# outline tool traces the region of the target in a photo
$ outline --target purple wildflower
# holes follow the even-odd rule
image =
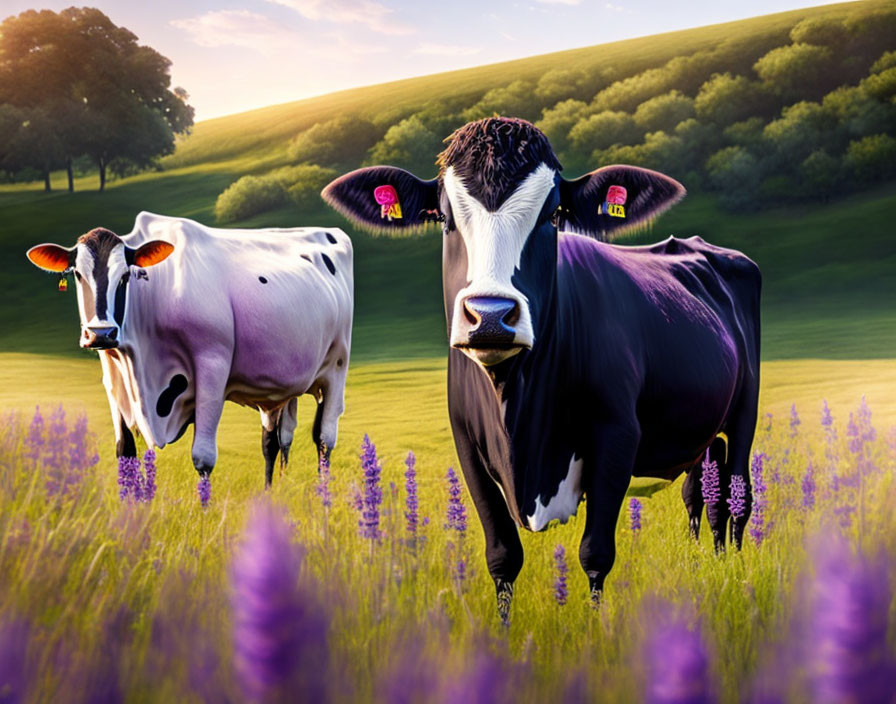
[[[157,470],[156,463],[156,454],[153,448],[148,448],[144,454],[143,462],[145,473],[145,483],[143,489],[143,501],[150,502],[154,499],[156,492],[156,474]]]
[[[825,540],[816,551],[818,570],[812,590],[812,619],[809,643],[809,669],[812,700],[822,702],[891,702],[894,672],[887,641],[887,629],[890,598],[886,566],[883,560],[872,562],[853,555],[845,543],[834,537]]]
[[[814,509],[815,503],[816,482],[815,479],[815,469],[811,459],[807,465],[806,470],[801,482],[802,494],[802,508],[809,510]]]
[[[703,497],[706,504],[713,504],[718,502],[720,498],[719,471],[717,462],[710,459],[709,449],[707,447],[705,459],[702,463],[702,467],[701,484]]]
[[[30,632],[27,622],[15,620],[0,624],[0,702],[12,704],[29,700],[28,693],[28,666],[29,662],[26,656]]]
[[[88,428],[88,420],[86,414],[80,414],[68,436],[68,440],[70,456],[70,463],[73,469],[82,470],[96,465],[100,459],[95,449],[91,449],[93,437]]]
[[[730,498],[726,499],[732,517],[736,519],[742,517],[746,511],[747,489],[745,478],[741,475],[735,474],[731,476],[730,487]]]
[[[415,456],[413,452],[409,452],[405,462],[407,468],[405,473],[406,505],[405,518],[406,516],[406,528],[408,536],[408,543],[412,551],[416,550],[419,523],[418,508],[418,495],[417,474],[415,466]]]
[[[708,654],[698,629],[689,628],[683,620],[674,620],[658,626],[649,637],[645,659],[650,668],[644,700],[649,704],[706,704],[715,700],[710,687]]]
[[[462,490],[457,473],[449,466],[447,473],[449,499],[447,511],[445,529],[452,530],[458,532],[462,537],[465,533],[467,528],[467,520],[466,509],[463,502],[462,495]]]
[[[361,464],[364,475],[364,489],[362,499],[361,517],[359,521],[359,530],[362,537],[372,540],[380,539],[381,533],[379,528],[380,514],[380,506],[382,502],[382,490],[380,485],[381,465],[377,457],[375,445],[370,441],[369,436],[365,434],[362,444]]]
[[[791,407],[789,424],[790,426],[790,437],[793,438],[798,434],[798,427],[802,424],[797,411],[795,403],[793,403]]]
[[[43,455],[43,463],[48,469],[59,470],[66,468],[67,462],[66,456],[68,448],[68,430],[66,425],[65,412],[63,406],[59,405],[50,416],[46,436]]]
[[[770,433],[772,429],[773,425],[773,414],[770,412],[765,413],[766,425],[764,429],[766,433]]]
[[[827,399],[823,400],[823,405],[821,417],[821,425],[826,429],[833,427],[833,418],[830,409],[826,400]]]
[[[767,487],[764,477],[764,466],[767,456],[760,452],[753,454],[750,470],[753,490],[753,508],[750,521],[749,532],[756,544],[760,546],[766,535],[765,512],[767,501],[766,495]]]
[[[554,598],[561,607],[567,603],[568,595],[567,579],[568,571],[565,548],[558,543],[553,554],[556,572],[556,578],[554,584]]]
[[[140,464],[139,460],[135,457],[121,456],[118,460],[118,475],[119,495],[120,501],[130,500],[139,501],[141,497]]]
[[[331,479],[330,462],[328,457],[322,454],[319,459],[319,465],[318,482],[315,488],[316,495],[321,499],[321,503],[324,508],[328,510],[332,505],[332,498],[329,485]]]
[[[328,660],[328,619],[302,573],[303,552],[291,541],[292,531],[284,516],[265,503],[258,503],[253,509],[246,528],[244,542],[234,559],[231,569],[234,663],[237,676],[247,700],[261,702],[286,702],[301,694],[301,699],[309,701],[326,701]]]
[[[44,421],[39,406],[36,406],[34,415],[30,424],[27,436],[24,443],[27,450],[25,455],[34,462],[37,463],[41,456],[44,445]]]
[[[363,496],[357,484],[353,483],[350,489],[351,494],[350,501],[353,508],[359,513],[363,511],[364,505]]]
[[[632,497],[629,503],[630,525],[631,530],[634,534],[638,534],[642,527],[642,512],[643,506],[641,502],[638,498]]]
[[[197,485],[197,491],[201,506],[203,509],[207,508],[211,498],[211,489],[210,474],[203,474],[201,477]]]

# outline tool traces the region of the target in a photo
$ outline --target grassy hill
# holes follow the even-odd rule
[[[57,294],[54,278],[40,274],[23,257],[26,248],[43,240],[71,244],[77,235],[99,224],[124,234],[140,209],[193,218],[213,225],[216,195],[241,176],[289,163],[288,140],[313,125],[349,113],[384,127],[437,101],[456,106],[468,105],[512,79],[534,80],[561,66],[596,75],[605,84],[666,63],[670,58],[711,48],[748,67],[770,48],[785,42],[792,27],[806,17],[836,18],[889,5],[881,2],[838,4],[592,47],[358,89],[199,123],[159,171],[112,182],[105,194],[94,193],[94,176],[78,179],[75,193],[42,193],[36,184],[0,185],[0,275],[7,284],[0,310],[0,351],[76,354],[77,317],[74,293]],[[896,250],[891,233],[896,214],[896,185],[884,183],[845,199],[819,205],[798,205],[781,192],[773,208],[754,213],[732,214],[721,209],[712,195],[695,191],[646,233],[628,239],[633,242],[696,234],[719,244],[740,249],[758,261],[764,273],[764,359],[892,357],[896,344]],[[356,301],[355,360],[444,355],[445,339],[440,287],[440,237],[436,234],[398,240],[374,238],[356,231],[321,202],[307,208],[284,207],[235,224],[244,226],[339,225],[352,234],[356,253]],[[60,175],[53,186],[64,186]]]

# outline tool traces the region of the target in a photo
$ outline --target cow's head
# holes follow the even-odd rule
[[[373,166],[346,174],[325,187],[322,195],[327,202],[363,228],[389,233],[422,227],[434,219],[442,222],[445,236],[443,278],[450,344],[484,366],[494,365],[535,344],[541,329],[550,321],[557,262],[557,228],[605,240],[628,229],[642,225],[674,204],[686,193],[679,183],[657,172],[629,166],[606,166],[571,182],[560,177],[561,166],[544,134],[525,120],[493,117],[467,124],[446,140],[448,147],[438,156],[439,176],[428,182],[396,167]]]
[[[75,276],[82,331],[80,339],[81,347],[89,349],[108,349],[118,347],[125,314],[128,284],[131,266],[145,268],[163,261],[174,249],[173,245],[158,240],[145,243],[136,249],[129,247],[115,233],[103,228],[96,228],[79,238],[73,248],[67,248],[54,244],[42,244],[31,248],[27,253],[29,260],[39,268],[64,275],[71,270]]]

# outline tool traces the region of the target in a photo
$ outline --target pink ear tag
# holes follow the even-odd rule
[[[609,215],[615,217],[626,218],[625,205],[627,198],[627,191],[625,187],[617,185],[611,185],[608,190],[606,199],[599,208],[600,213]]]
[[[394,187],[390,185],[383,185],[374,189],[374,197],[376,201],[381,207],[381,218],[391,221],[394,219],[402,219],[402,212],[397,193]]]

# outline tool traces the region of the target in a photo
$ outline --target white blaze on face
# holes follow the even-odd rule
[[[96,261],[95,253],[83,244],[77,246],[75,268],[82,278],[78,283],[77,290],[80,317],[83,329],[94,327],[119,327],[114,317],[116,291],[122,276],[128,271],[125,255],[124,244],[116,245],[110,253],[106,264],[108,272],[105,283],[106,303],[104,311],[98,309],[98,282],[95,275]],[[88,306],[85,297],[85,289],[89,292],[88,296],[92,299],[92,304]]]
[[[547,504],[543,504],[541,495],[536,499],[535,512],[527,517],[528,524],[532,531],[540,531],[552,520],[556,519],[565,524],[577,511],[578,505],[582,498],[581,479],[583,460],[573,455],[570,462],[567,475],[558,488],[557,494],[548,500]]]
[[[471,195],[452,167],[446,169],[443,179],[444,188],[449,199],[458,231],[463,238],[467,254],[467,279],[470,283],[458,293],[455,301],[451,332],[451,345],[462,345],[467,341],[461,337],[464,300],[471,297],[498,297],[515,301],[519,307],[519,319],[514,326],[516,330],[515,344],[530,347],[535,342],[527,298],[512,285],[512,277],[519,266],[523,249],[547,197],[554,187],[555,171],[543,162],[521,183],[510,197],[494,212],[488,211],[483,204]]]

